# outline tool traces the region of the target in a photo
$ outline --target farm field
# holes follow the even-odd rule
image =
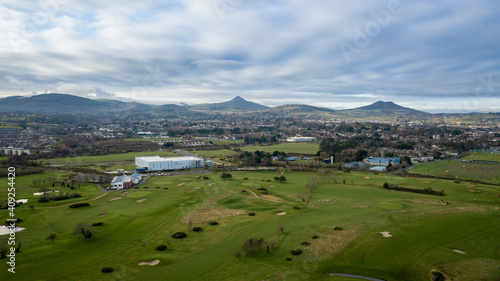
[[[304,154],[311,155],[316,154],[319,150],[319,143],[281,143],[281,144],[265,146],[249,146],[241,147],[242,150],[252,152],[257,150],[272,153],[275,151],[282,151],[286,153]]]
[[[88,156],[74,157],[62,158],[48,159],[44,160],[45,163],[52,164],[84,164],[95,163],[118,162],[135,161],[135,157],[140,156],[153,156],[158,155],[162,157],[169,157],[180,156],[172,152],[164,151],[150,151],[148,152],[134,152],[119,154],[114,154],[98,156]]]
[[[16,234],[16,240],[22,242],[21,252],[16,255],[16,280],[142,280],[232,280],[236,279],[247,280],[358,280],[353,278],[330,277],[327,273],[344,273],[396,281],[415,280],[430,280],[430,270],[440,270],[454,280],[497,280],[500,276],[500,216],[499,187],[433,179],[421,179],[359,173],[331,172],[323,175],[311,172],[286,172],[286,182],[273,181],[278,172],[231,172],[232,179],[222,180],[219,173],[149,178],[145,184],[132,189],[102,193],[90,186],[81,188],[85,195],[97,199],[89,202],[91,206],[75,209],[59,206],[44,208],[37,204],[32,210],[25,204],[16,208],[17,217],[24,219],[19,225],[27,229]],[[412,188],[431,188],[445,191],[445,197],[385,190],[382,186],[386,182]],[[90,240],[72,233],[78,222],[94,223],[103,222]],[[35,175],[16,178],[17,198],[30,195]],[[249,238],[263,238],[269,247],[247,255],[242,247]],[[10,280],[6,263],[0,264],[0,280]],[[311,193],[304,188],[309,181],[317,181],[317,187]],[[173,239],[172,234],[182,231],[188,235],[185,239]],[[101,269],[108,266],[116,270],[111,273],[101,273]],[[51,232],[58,236],[53,243],[46,239]],[[0,210],[0,220],[8,219],[6,210]],[[157,260],[158,264],[153,266],[137,264]],[[302,255],[292,255],[291,250],[302,249]],[[165,251],[154,250],[159,245],[168,246]],[[202,227],[202,232],[192,231],[192,227]],[[67,175],[52,174],[45,177],[63,177]],[[209,225],[209,221],[217,221],[219,225]],[[5,200],[6,194],[0,193],[1,199]],[[391,237],[384,237],[380,232],[387,233]],[[266,188],[268,194],[263,194],[262,188]]]
[[[482,153],[474,153],[458,160],[457,160],[428,163],[419,165],[409,170],[411,172],[436,176],[454,178],[474,180],[481,180],[494,183],[500,183],[500,165],[491,164],[467,163],[462,161],[478,160],[495,161],[500,162],[500,154]]]

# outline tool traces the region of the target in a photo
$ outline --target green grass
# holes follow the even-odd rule
[[[119,154],[114,154],[99,156],[86,156],[76,157],[62,158],[48,159],[44,160],[45,163],[54,164],[83,164],[96,163],[119,162],[126,162],[135,161],[135,157],[142,156],[153,156],[158,155],[162,157],[168,157],[179,156],[176,154],[171,152],[165,151],[152,151],[150,152],[134,152]]]
[[[15,238],[22,242],[22,252],[16,256],[16,280],[282,280],[357,280],[330,276],[326,273],[345,273],[397,281],[428,280],[428,272],[435,267],[459,281],[469,276],[482,276],[478,280],[497,280],[500,276],[500,216],[495,208],[499,206],[499,187],[479,185],[474,186],[482,193],[470,193],[469,183],[455,183],[449,180],[407,178],[380,174],[348,173],[336,172],[321,176],[315,173],[287,172],[285,183],[274,182],[275,172],[231,172],[233,179],[222,180],[219,173],[211,173],[208,180],[199,179],[199,175],[190,175],[148,178],[146,185],[149,189],[129,190],[128,194],[120,196],[123,191],[110,192],[99,199],[90,202],[90,207],[74,209],[63,206],[52,208],[35,207],[33,211],[23,205],[16,209],[17,216],[25,220],[19,224],[27,229],[17,233]],[[199,206],[212,206],[210,210],[244,210],[243,214],[215,219],[220,225],[212,226],[206,222],[189,224],[183,219]],[[240,259],[235,256],[245,241],[252,236],[274,242],[271,256],[265,253]],[[430,187],[445,191],[445,197],[385,190],[381,185],[385,182],[416,188]],[[78,222],[99,222],[105,222],[90,241],[71,233]],[[321,181],[306,205],[302,200],[306,191],[305,183],[315,176]],[[256,187],[267,187],[270,196],[282,202],[274,202],[261,199],[241,190],[251,190],[260,195]],[[30,191],[30,183],[36,176],[17,177],[19,193]],[[0,265],[0,280],[10,280],[6,262]],[[138,262],[159,259],[161,264],[154,266],[137,266]],[[172,239],[170,235],[179,231],[187,232],[188,237],[182,240]],[[99,271],[106,266],[114,267],[115,273],[105,275]],[[292,256],[289,251],[300,248],[305,252],[299,256]],[[45,239],[51,233],[58,234],[54,244]],[[89,187],[85,188],[90,196],[103,194]],[[163,244],[169,247],[165,252],[156,251],[155,247]],[[7,219],[7,211],[0,210],[0,221]],[[380,231],[389,231],[392,237],[382,238]],[[189,230],[200,225],[204,231],[197,233]],[[454,253],[453,248],[465,251],[465,255]],[[149,199],[139,204],[136,200],[143,197]],[[1,201],[6,199],[6,193],[0,193]],[[256,216],[247,216],[248,211],[256,212]],[[309,246],[300,245],[304,241],[311,242]],[[342,231],[333,230],[337,226],[343,227]],[[123,197],[119,200],[108,201],[115,197]],[[320,239],[312,239],[312,235],[318,235]],[[279,217],[276,212],[287,212]],[[278,229],[284,227],[284,234]]]
[[[418,165],[410,170],[410,172],[443,177],[476,180],[481,180],[494,183],[500,183],[500,165],[488,164],[470,163],[460,162],[460,160],[454,160],[452,161],[442,161]],[[471,155],[467,158],[473,158]]]
[[[239,153],[232,150],[228,150],[224,149],[225,150],[201,150],[191,151],[191,152],[201,156],[204,157],[219,157],[217,158],[223,157],[227,155],[236,155]]]
[[[240,148],[245,151],[250,151],[252,152],[257,150],[272,153],[275,151],[282,151],[286,153],[306,154],[311,155],[316,154],[319,150],[319,143],[284,143],[280,144],[267,146],[247,146]]]

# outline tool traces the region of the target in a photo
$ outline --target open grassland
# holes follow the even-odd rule
[[[498,280],[500,276],[500,242],[499,187],[455,182],[448,180],[408,178],[385,175],[333,172],[322,175],[315,173],[289,172],[285,174],[287,181],[282,183],[273,181],[278,172],[231,172],[233,179],[222,180],[219,173],[204,174],[210,179],[200,179],[198,175],[175,176],[150,178],[137,189],[111,192],[96,200],[90,201],[91,207],[71,209],[66,206],[42,208],[37,205],[32,211],[25,204],[16,209],[16,215],[24,221],[18,224],[27,229],[17,233],[16,240],[22,242],[21,252],[16,255],[16,280],[287,280],[358,280],[341,277],[330,277],[327,273],[346,273],[395,281],[416,280],[430,280],[430,270],[440,270],[455,280]],[[264,250],[253,255],[246,256],[240,249],[248,238],[262,238],[273,243],[269,254]],[[412,188],[431,188],[445,191],[445,197],[385,190],[381,187],[384,182]],[[103,226],[96,227],[97,232],[89,241],[71,233],[78,222],[104,222]],[[31,192],[30,177],[18,177],[18,193]],[[7,271],[7,263],[0,264],[0,280],[9,280],[13,277]],[[317,188],[308,197],[305,186],[312,178],[318,182]],[[172,239],[172,234],[179,231],[187,232],[187,239]],[[160,264],[153,266],[139,266],[138,262],[149,262],[157,259]],[[115,272],[108,274],[100,273],[105,265],[114,268]],[[54,243],[46,239],[50,233],[58,234]],[[302,249],[302,255],[292,256],[290,250]],[[167,245],[167,251],[155,251],[157,245]],[[7,219],[7,211],[1,210],[0,221]],[[389,231],[391,237],[385,238],[379,232]],[[203,227],[201,232],[190,231],[194,227]],[[267,189],[269,194],[264,195],[258,187]],[[217,221],[219,225],[208,225],[209,220]],[[5,200],[6,193],[1,193],[1,199]],[[309,241],[308,247],[300,244]],[[243,257],[236,257],[238,251]]]
[[[134,152],[119,154],[114,154],[98,156],[88,156],[74,157],[62,158],[48,159],[44,160],[45,163],[52,164],[84,164],[95,163],[118,162],[126,162],[135,161],[135,157],[142,156],[153,156],[157,155],[163,157],[167,157],[180,156],[172,152],[164,151],[151,151],[147,152]]]
[[[411,172],[428,175],[443,177],[476,180],[480,180],[495,183],[500,183],[500,165],[491,164],[467,163],[464,161],[477,160],[496,161],[500,163],[500,154],[486,153],[474,153],[458,160],[446,161],[441,161],[430,163],[422,164],[415,167],[410,170]]]
[[[193,153],[203,157],[221,158],[227,155],[235,155],[239,153],[232,150],[228,150],[224,149],[222,150],[201,150],[191,151],[191,153]]]
[[[282,151],[286,153],[299,154],[304,154],[311,155],[316,154],[319,150],[319,143],[281,143],[281,144],[265,146],[246,146],[241,148],[242,150],[251,152],[256,151],[263,151],[271,153],[275,151]]]

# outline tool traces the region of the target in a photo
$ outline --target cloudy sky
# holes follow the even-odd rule
[[[301,103],[334,108],[351,108],[366,105],[379,100],[392,101],[405,106],[435,112],[500,111],[500,1],[492,0],[378,0],[374,1],[306,0],[274,1],[270,0],[136,1],[0,0],[0,97],[58,92],[94,98],[110,98],[159,104],[184,102],[190,104],[225,101],[237,95],[270,106],[293,103]]]

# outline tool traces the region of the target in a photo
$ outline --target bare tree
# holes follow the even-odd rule
[[[53,234],[49,234],[49,237],[48,235],[47,240],[51,240],[54,245],[54,241],[57,237],[57,235],[52,233]]]
[[[82,223],[84,222],[77,224],[74,230],[74,234],[76,235],[80,235],[79,234],[83,235],[85,239],[91,239],[91,237],[95,234],[95,230],[93,226],[92,226],[87,223]]]

